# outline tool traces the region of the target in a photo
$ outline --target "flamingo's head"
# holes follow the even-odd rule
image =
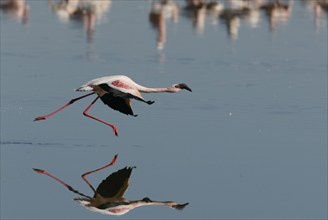
[[[181,90],[182,89],[188,90],[188,91],[192,92],[191,88],[185,83],[180,83],[178,84],[174,84],[173,87]]]

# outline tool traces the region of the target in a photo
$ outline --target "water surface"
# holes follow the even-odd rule
[[[91,34],[86,31],[81,20],[61,21],[49,7],[46,1],[27,1],[29,8],[28,20],[24,22],[9,13],[0,12],[1,47],[1,219],[107,219],[112,217],[89,212],[73,201],[74,195],[49,178],[35,174],[32,167],[46,169],[87,194],[93,194],[80,177],[82,173],[106,165],[116,153],[120,155],[116,165],[108,170],[93,175],[88,178],[95,186],[110,173],[125,166],[136,166],[131,178],[131,184],[125,196],[130,199],[140,199],[146,196],[158,200],[171,200],[191,203],[181,212],[160,207],[141,207],[120,218],[124,219],[149,218],[188,219],[192,218],[237,219],[293,218],[298,219],[327,219],[327,13],[318,14],[312,1],[292,2],[290,15],[287,20],[280,21],[272,28],[264,11],[260,11],[257,25],[250,25],[244,18],[239,19],[238,34],[231,35],[222,19],[212,20],[208,14],[201,28],[195,26],[195,20],[183,10],[185,1],[177,2],[181,10],[177,21],[166,19],[166,41],[162,49],[157,48],[158,30],[149,23],[150,1],[112,1],[108,9],[96,23]],[[116,124],[120,133],[119,138],[113,135],[111,128],[84,117],[82,112],[93,98],[87,98],[78,102],[47,121],[33,122],[34,118],[52,111],[80,94],[72,91],[92,78],[124,73],[145,86],[160,87],[186,81],[193,90],[192,94],[186,91],[176,94],[144,94],[146,100],[155,100],[155,104],[149,106],[133,100],[133,108],[138,117],[129,117],[114,111],[99,102],[91,110],[92,114]]]

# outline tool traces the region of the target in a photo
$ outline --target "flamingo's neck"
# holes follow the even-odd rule
[[[173,87],[163,88],[149,88],[140,86],[142,87],[138,88],[139,91],[145,93],[156,93],[167,92],[172,93],[177,92]]]

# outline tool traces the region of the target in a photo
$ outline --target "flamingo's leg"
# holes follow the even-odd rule
[[[107,125],[111,127],[112,127],[113,130],[115,135],[118,136],[118,131],[115,125],[113,124],[111,124],[100,119],[93,116],[88,113],[88,112],[91,107],[99,98],[99,96],[97,96],[97,98],[83,111],[83,115],[87,117],[91,118]]]
[[[48,176],[54,179],[66,187],[68,190],[73,192],[74,193],[87,198],[91,199],[92,198],[88,196],[83,194],[84,193],[81,193],[75,189],[71,186],[66,183],[58,178],[54,176],[48,172],[44,170],[33,168],[34,171],[40,174],[43,174]]]
[[[51,113],[47,115],[41,116],[38,117],[34,119],[34,121],[45,120],[55,114],[62,110],[68,106],[81,99],[91,95],[96,94],[93,92],[91,93],[90,93],[86,95],[76,98],[71,100],[63,106]]]
[[[102,167],[92,171],[87,172],[81,175],[81,176],[83,179],[89,186],[94,192],[95,194],[96,192],[96,190],[94,188],[89,182],[86,178],[86,176],[95,172],[97,172],[113,165],[114,165],[118,157],[118,154],[116,154],[110,163]]]

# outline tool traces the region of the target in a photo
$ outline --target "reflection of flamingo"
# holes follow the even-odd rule
[[[151,9],[149,15],[149,20],[155,29],[158,29],[157,46],[158,49],[163,49],[166,41],[166,19],[171,18],[173,22],[177,22],[178,20],[179,13],[179,9],[178,5],[174,2],[169,0],[164,0],[160,1],[153,1],[151,7]]]
[[[92,186],[86,178],[86,176],[92,173],[97,172],[106,168],[113,165],[117,158],[116,154],[111,163],[103,167],[83,174],[82,176],[83,180],[87,183],[94,193],[93,197],[88,196],[76,190],[72,187],[56,177],[46,171],[39,169],[34,169],[35,172],[46,175],[54,179],[63,185],[69,190],[76,194],[77,194],[83,197],[73,199],[89,210],[103,214],[114,215],[122,215],[137,207],[148,205],[162,205],[179,210],[182,210],[188,203],[183,204],[179,204],[171,201],[154,201],[148,198],[147,197],[141,200],[126,200],[123,196],[127,189],[129,184],[129,180],[133,167],[126,167],[115,172],[110,175],[104,180],[100,184],[96,189]]]
[[[207,11],[206,2],[205,0],[186,0],[186,2],[185,11],[187,12],[187,16],[189,16],[191,17],[193,21],[193,25],[196,29],[199,34],[203,33],[205,25],[206,11]]]
[[[328,13],[328,0],[315,0],[317,1],[311,0],[304,0],[300,2],[303,3],[301,4],[307,8],[305,9],[312,11],[314,14],[314,24],[317,32],[318,31],[319,31],[322,26],[326,26],[327,19],[325,19],[325,12]]]
[[[318,0],[317,3],[317,5],[327,12],[328,12],[328,0]]]
[[[88,41],[92,41],[93,34],[96,21],[101,19],[110,6],[111,2],[110,0],[64,0],[57,3],[53,3],[52,0],[48,0],[50,6],[57,14],[61,20],[66,22],[70,19],[75,19],[73,20],[81,21],[85,30],[87,34]]]
[[[247,15],[250,10],[249,9],[246,5],[246,2],[239,0],[230,0],[228,1],[227,2],[227,8],[222,11],[219,17],[224,23],[226,26],[228,34],[231,39],[237,39],[240,26],[240,19]]]
[[[140,85],[131,80],[128,76],[118,75],[116,76],[107,76],[99,78],[92,80],[78,88],[74,91],[93,91],[93,92],[83,96],[73,99],[63,106],[57,110],[47,115],[35,118],[35,121],[44,120],[55,114],[60,111],[64,108],[78,100],[86,97],[96,93],[97,97],[83,112],[84,115],[112,127],[114,132],[117,137],[118,133],[116,126],[88,114],[88,111],[95,102],[100,98],[103,102],[111,108],[125,114],[134,116],[131,106],[131,98],[144,102],[150,105],[154,103],[153,101],[145,101],[140,93],[152,93],[165,92],[174,93],[178,92],[183,89],[190,91],[193,91],[185,83],[173,84],[172,86],[165,88],[148,88]]]
[[[217,24],[217,19],[219,15],[223,9],[223,4],[220,3],[216,1],[212,1],[208,2],[205,0],[186,0],[186,5],[184,8],[187,16],[192,18],[193,22],[193,25],[197,32],[197,33],[202,34],[204,31],[205,27],[206,15],[209,13],[212,19],[212,24]]]
[[[0,8],[2,11],[10,13],[12,15],[20,21],[25,24],[27,23],[29,14],[29,6],[27,5],[26,4],[25,0],[7,0],[6,2],[0,3]]]
[[[328,20],[324,20],[320,19],[324,16],[324,12],[328,13],[328,0],[318,0],[315,5],[314,7],[314,11],[315,21],[316,29],[319,30],[319,29],[322,24],[324,25],[323,21],[327,21]]]
[[[221,14],[220,15],[220,19],[223,20],[226,26],[228,34],[231,39],[237,39],[240,25],[240,18],[243,14],[244,12],[240,9],[232,9],[228,8],[224,10],[223,10]]]
[[[275,0],[274,2],[270,2],[262,5],[260,8],[261,9],[265,11],[269,21],[270,29],[272,31],[274,31],[278,22],[285,23],[287,22],[291,13],[291,1],[289,0],[287,4],[282,2],[281,0]]]

